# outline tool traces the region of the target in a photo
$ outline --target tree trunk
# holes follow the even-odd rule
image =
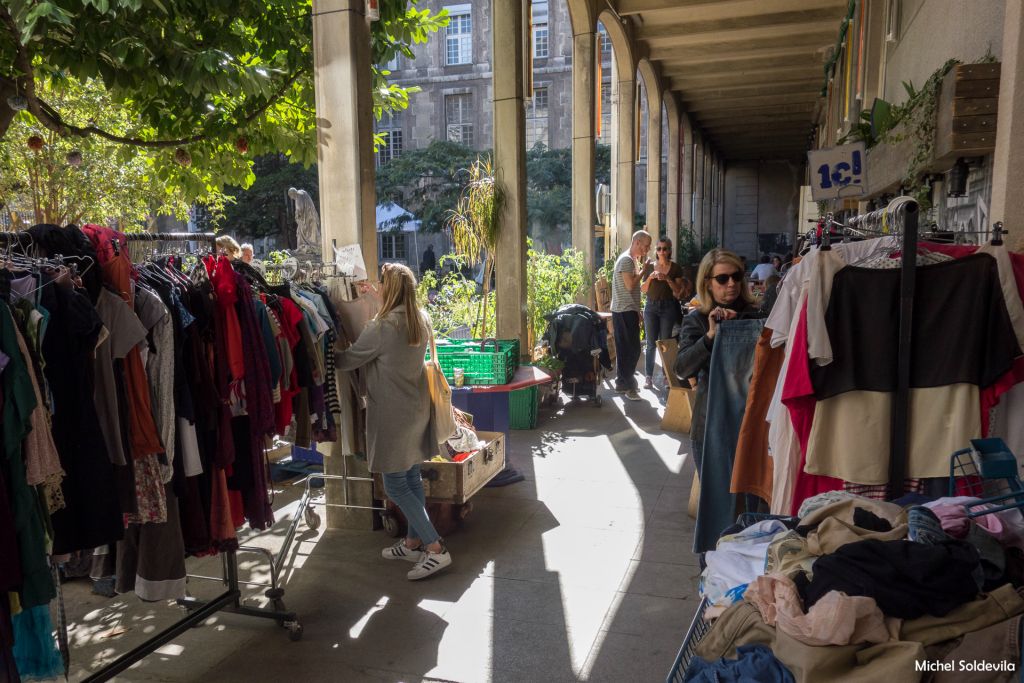
[[[14,81],[0,80],[0,140],[3,139],[16,113],[7,103],[7,99],[17,93]]]

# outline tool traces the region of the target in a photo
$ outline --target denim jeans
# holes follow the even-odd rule
[[[645,372],[645,377],[653,377],[657,347],[656,342],[658,341],[672,338],[673,327],[681,320],[681,309],[677,300],[673,298],[668,300],[647,300],[644,311],[644,322],[646,339]]]
[[[425,508],[425,496],[422,481],[421,468],[418,463],[405,472],[391,473],[382,474],[385,493],[399,508],[407,519],[408,525],[408,531],[407,536],[411,539],[419,539],[425,547],[439,540],[439,535],[430,521]]]
[[[714,342],[708,380],[707,414],[701,458],[698,464],[701,488],[695,532],[694,551],[699,553],[715,549],[720,533],[735,522],[738,512],[738,497],[730,492],[734,456],[744,415],[752,373],[755,349],[764,325],[764,320],[734,320],[721,323]]]
[[[641,355],[640,330],[640,314],[634,310],[620,313],[612,312],[616,359],[617,375],[615,386],[617,390],[626,390],[637,389],[638,385],[635,376],[635,371]]]

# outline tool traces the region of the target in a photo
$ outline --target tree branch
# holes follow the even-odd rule
[[[83,127],[68,124],[56,109],[40,98],[36,93],[35,78],[31,55],[21,40],[18,28],[8,10],[0,4],[0,20],[13,40],[16,50],[15,65],[22,74],[22,84],[29,111],[42,125],[63,137],[96,135],[113,142],[148,148],[159,148],[176,147],[202,141],[209,138],[208,134],[202,133],[183,138],[170,140],[150,140],[116,135],[91,124]],[[278,90],[262,105],[237,122],[239,126],[250,123],[261,115],[282,97],[306,69],[301,67],[287,79]],[[1,139],[14,115],[4,100],[0,105],[0,135]],[[16,90],[15,82],[0,77],[0,94],[6,93],[8,89]]]

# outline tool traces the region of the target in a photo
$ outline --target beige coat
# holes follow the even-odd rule
[[[424,366],[425,353],[429,342],[426,337],[417,347],[408,345],[405,306],[399,306],[380,321],[371,320],[355,343],[346,350],[336,352],[336,367],[340,372],[364,368],[368,395],[367,416],[367,454],[370,471],[382,473],[403,472],[437,454],[430,436],[431,404]]]

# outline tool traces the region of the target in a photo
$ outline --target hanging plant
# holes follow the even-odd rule
[[[44,146],[44,142],[43,138],[37,135],[31,135],[27,140],[27,146],[34,151],[40,151]]]
[[[184,167],[190,166],[192,161],[190,153],[186,149],[178,147],[175,151],[174,158],[177,163]]]

